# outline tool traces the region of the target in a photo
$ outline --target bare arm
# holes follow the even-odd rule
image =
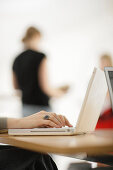
[[[40,86],[43,91],[44,92],[46,92],[44,93],[51,97],[59,97],[63,95],[64,93],[65,95],[65,91],[62,89],[58,88],[54,88],[50,86],[48,76],[47,63],[47,59],[43,59],[43,61],[42,61],[40,66],[38,75],[39,81]]]
[[[56,114],[51,112],[42,111],[37,113],[36,113],[30,116],[18,119],[14,118],[8,118],[7,121],[7,128],[12,128],[10,129],[17,128],[23,128],[25,129],[30,128],[45,127],[53,127],[60,128],[64,126],[67,126],[72,127],[72,126],[69,122],[65,116]],[[42,118],[46,115],[49,115],[50,116],[49,120],[45,120]]]
[[[19,89],[19,87],[16,75],[13,71],[13,85],[14,89]]]

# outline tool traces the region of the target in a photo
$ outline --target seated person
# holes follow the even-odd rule
[[[0,148],[0,170],[57,170],[57,168],[54,162],[51,157],[47,154],[38,153],[22,149],[7,145],[1,145]],[[67,126],[71,127],[72,126],[66,118],[66,117],[61,115],[57,115],[57,114],[44,111],[42,111],[40,112],[27,117],[16,119],[18,118],[0,118],[0,129],[13,128],[27,128],[46,127],[54,127],[58,128],[60,127]],[[47,120],[46,121],[45,116],[49,115],[49,120]]]
[[[108,128],[109,129],[113,129],[113,114],[111,106],[111,103],[109,93],[108,91],[106,97],[103,108],[101,112],[101,114],[98,121],[96,128],[97,129],[104,129]],[[103,71],[104,69],[104,67],[112,67],[113,65],[112,61],[112,57],[109,55],[105,54],[101,56],[99,61],[100,67]]]

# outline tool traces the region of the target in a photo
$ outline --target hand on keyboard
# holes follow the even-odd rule
[[[72,127],[72,126],[66,117],[62,115],[59,115],[55,113],[43,111],[36,113],[27,117],[22,118],[18,119],[9,118],[7,121],[7,127],[10,128],[19,128],[28,129],[41,127],[58,128],[66,127],[64,126]]]

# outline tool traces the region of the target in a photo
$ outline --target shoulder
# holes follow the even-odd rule
[[[36,56],[44,58],[46,57],[45,53],[39,52],[41,51],[32,51],[32,54],[33,52]]]
[[[24,51],[18,55],[15,59],[19,59],[25,56],[32,56],[41,57],[45,57],[47,56],[43,53],[38,51],[34,51],[34,50],[29,49],[25,51]]]
[[[44,53],[37,51],[32,51],[35,57],[34,56],[34,60],[38,62],[38,63],[42,63],[40,62],[44,60],[42,59],[46,59],[46,55]]]
[[[15,57],[14,61],[18,60],[23,56],[27,55],[28,54],[28,50],[24,51],[19,54]]]
[[[24,59],[27,57],[25,56],[31,56],[35,55],[34,51],[30,50],[26,50],[20,53],[20,54],[15,57],[14,62],[14,63]]]
[[[23,61],[24,56],[28,55],[28,52],[26,51],[24,51],[22,52],[14,58],[13,63],[13,69],[16,68],[21,61],[22,59]]]

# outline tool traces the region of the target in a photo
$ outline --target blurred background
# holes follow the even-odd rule
[[[60,86],[64,84],[70,84],[70,89],[66,95],[59,99],[51,100],[51,105],[54,112],[60,113],[66,115],[73,125],[75,125],[81,106],[84,97],[88,82],[94,67],[98,67],[99,63],[99,58],[102,54],[106,53],[113,56],[113,1],[111,0],[65,0],[0,0],[0,112],[4,113],[4,116],[15,117],[21,117],[21,101],[20,97],[16,94],[13,88],[12,81],[12,66],[14,59],[23,49],[21,39],[25,33],[25,31],[28,27],[32,25],[40,29],[43,36],[41,41],[40,48],[43,52],[45,52],[48,58],[48,65],[50,81],[53,86]],[[75,159],[71,160],[68,158],[63,158],[66,162],[66,164],[61,165],[62,163],[61,159],[57,158],[55,159],[59,164],[60,170],[65,170],[68,163],[68,161],[75,161]]]

